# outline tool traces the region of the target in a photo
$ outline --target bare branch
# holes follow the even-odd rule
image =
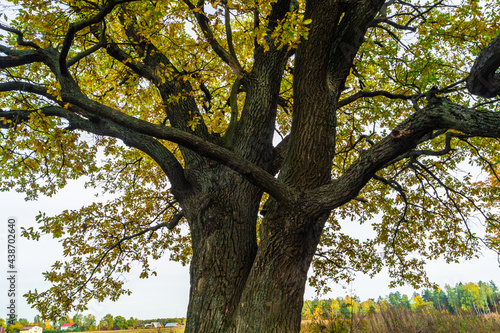
[[[70,67],[84,58],[99,50],[101,48],[105,46],[106,42],[105,30],[105,26],[103,23],[103,27],[100,33],[99,41],[95,45],[88,49],[84,51],[83,51],[71,59],[67,61],[67,65],[68,69]]]
[[[386,18],[375,18],[370,24],[371,27],[381,27],[380,23],[385,23],[399,30],[406,30],[414,32],[418,31],[416,27],[412,27],[407,24],[405,25],[401,25],[394,22]]]
[[[431,97],[431,95],[444,94],[459,90],[456,86],[466,81],[466,79],[462,79],[460,80],[440,89],[433,87],[429,91],[417,94],[410,95],[400,94],[396,94],[381,90],[377,91],[360,91],[340,101],[339,102],[339,108],[347,105],[361,98],[383,96],[390,99],[410,100],[414,101],[419,99],[423,97]]]
[[[385,91],[379,90],[381,91],[360,91],[340,101],[339,102],[339,108],[340,108],[349,104],[361,98],[383,96],[392,99],[410,100],[415,98],[419,96],[417,94],[411,95],[399,94],[395,94]]]
[[[42,86],[36,85],[28,82],[16,81],[12,81],[10,82],[6,82],[0,83],[0,92],[13,91],[20,91],[33,93],[42,96],[56,102],[56,99],[57,98],[47,92],[47,88]]]

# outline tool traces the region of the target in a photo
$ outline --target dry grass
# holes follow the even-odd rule
[[[377,313],[363,316],[355,315],[352,320],[352,324],[350,318],[343,318],[340,316],[332,316],[325,320],[303,321],[301,333],[338,333],[357,332],[380,333],[398,333],[402,332],[409,333],[446,333],[450,332],[473,333],[483,333],[500,332],[500,314],[477,315],[466,312],[453,315],[445,312],[433,311],[425,311],[415,312],[406,310],[402,308],[394,308],[392,307]]]

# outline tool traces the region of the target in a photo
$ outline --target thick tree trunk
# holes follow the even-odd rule
[[[190,297],[188,311],[186,332],[204,332],[208,333],[223,332],[229,332],[234,329],[233,320],[243,289],[257,252],[256,223],[259,204],[262,193],[240,177],[235,172],[223,167],[217,167],[211,174],[212,179],[207,179],[205,183],[207,187],[201,190],[201,194],[192,198],[187,211],[187,218],[190,224],[193,250],[193,256],[190,268]]]
[[[299,332],[300,328],[303,299],[308,270],[320,238],[323,227],[329,213],[325,213],[320,216],[313,216],[282,206],[278,206],[277,202],[272,202],[261,227],[261,239],[257,256],[243,293],[236,320],[238,333],[249,332],[259,332],[263,333],[276,332]]]
[[[257,213],[261,192],[228,169],[215,173],[221,178],[213,178],[210,186],[204,189],[205,197],[192,198],[192,206],[187,214],[191,229],[193,256],[191,264],[191,285],[186,332],[225,332],[298,332],[300,328],[300,316],[308,270],[328,214],[314,216],[277,204],[272,198],[266,205],[266,214],[260,229],[260,242],[257,248],[256,227]]]
[[[225,171],[213,180],[199,179],[196,183],[206,186],[212,182],[213,189],[201,189],[208,199],[194,198],[189,216],[193,246],[193,259],[191,265],[191,294],[186,332],[264,333],[275,332],[300,332],[301,311],[307,274],[329,211],[319,211],[309,207],[288,207],[271,199],[266,203],[265,216],[260,229],[260,242],[257,249],[256,224],[260,192],[231,172]],[[285,184],[299,191],[320,187],[330,181],[331,164],[335,148],[336,109],[339,95],[367,28],[384,0],[372,0],[347,6],[344,2],[311,0],[307,2],[305,17],[312,19],[308,38],[300,44],[296,52],[293,87],[294,95],[293,120],[289,144],[279,177]],[[286,58],[278,52],[258,53],[252,73],[242,79],[247,95],[242,113],[230,143],[235,152],[259,166],[269,168],[271,144],[281,77]],[[277,2],[285,8],[289,9],[289,1]],[[354,28],[359,32],[354,36],[347,34]],[[217,184],[220,178],[228,184]]]

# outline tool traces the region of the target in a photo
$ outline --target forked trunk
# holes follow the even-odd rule
[[[191,222],[193,245],[193,258],[191,264],[191,287],[186,332],[206,333],[257,332],[299,332],[304,291],[309,267],[321,234],[324,223],[328,215],[312,217],[278,205],[272,199],[266,207],[267,213],[260,229],[260,242],[257,250],[255,223],[256,217],[252,215],[258,210],[247,205],[250,189],[244,182],[242,187],[227,186],[207,203],[200,205],[198,215],[190,217],[199,219]]]
[[[193,256],[190,268],[190,297],[187,318],[186,332],[206,333],[231,332],[234,326],[233,321],[235,312],[257,251],[256,228],[257,213],[261,196],[261,192],[236,175],[231,171],[227,170],[211,181],[209,188],[203,190],[204,194],[192,199],[192,205],[187,217],[190,224],[193,252]]]

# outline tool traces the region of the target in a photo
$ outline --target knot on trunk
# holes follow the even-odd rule
[[[392,139],[399,139],[411,133],[411,122],[409,123],[407,123],[404,127],[396,128],[392,130],[391,135]]]
[[[473,66],[467,79],[467,88],[469,92],[480,97],[491,98],[500,95],[500,72],[497,71],[500,67],[500,34],[482,51],[475,61]]]

